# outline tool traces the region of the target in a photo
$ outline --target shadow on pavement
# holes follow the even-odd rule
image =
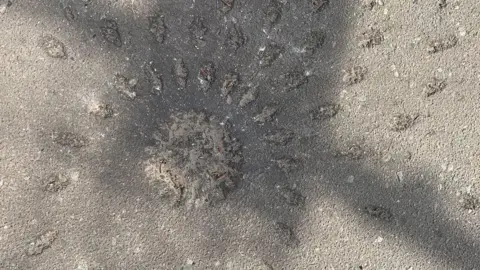
[[[364,226],[393,235],[399,242],[413,247],[412,252],[426,254],[447,268],[471,269],[479,265],[477,242],[443,212],[444,206],[439,199],[441,195],[427,180],[435,176],[424,169],[425,178],[387,187],[381,174],[362,160],[348,160],[336,157],[338,141],[330,134],[328,120],[320,123],[310,120],[310,111],[320,106],[337,102],[342,80],[334,77],[341,73],[347,38],[345,34],[350,24],[349,1],[333,2],[323,10],[313,13],[307,3],[261,3],[237,0],[232,10],[224,17],[215,12],[224,1],[161,1],[137,6],[132,2],[132,12],[121,5],[130,6],[126,3],[80,1],[29,9],[26,3],[15,2],[12,11],[27,16],[39,10],[42,17],[64,16],[62,7],[69,6],[79,16],[69,24],[82,35],[88,48],[101,48],[106,56],[120,59],[109,70],[112,76],[104,79],[111,82],[116,72],[138,79],[138,97],[133,100],[122,99],[115,91],[100,93],[101,98],[115,104],[118,116],[97,123],[111,128],[106,141],[98,144],[102,150],[91,152],[82,166],[95,181],[92,185],[94,202],[86,206],[91,221],[79,223],[86,227],[78,244],[100,265],[107,268],[126,268],[140,265],[146,269],[175,267],[192,258],[199,267],[212,268],[219,259],[230,258],[232,268],[252,268],[269,265],[274,269],[293,268],[302,253],[303,233],[296,230],[304,225],[306,212],[326,198],[348,207],[358,215],[353,219]],[[172,206],[170,201],[159,196],[158,191],[145,180],[143,163],[148,157],[145,148],[154,144],[153,134],[176,111],[203,111],[222,119],[230,119],[232,133],[243,145],[243,177],[223,204],[196,211]],[[259,92],[256,101],[244,108],[226,102],[219,92],[224,74],[231,71],[240,74],[242,82],[258,86]],[[312,72],[307,83],[291,91],[281,91],[275,86],[282,74],[296,68]],[[325,44],[312,57],[302,57],[297,45],[313,30],[325,31]],[[116,20],[124,43],[120,48],[106,43],[98,29],[104,17]],[[282,56],[267,68],[258,67],[258,49],[272,41],[282,46]],[[158,44],[149,31],[146,14],[153,15],[159,12],[164,13],[167,30],[164,44]],[[198,91],[197,73],[204,63],[215,62],[217,78],[208,92]],[[268,132],[282,129],[292,130],[296,136],[287,146],[273,146],[262,139]],[[152,86],[144,72],[145,66],[151,61],[163,78],[163,93],[154,96],[150,90]],[[186,90],[179,90],[172,73],[175,58],[183,58],[189,72]],[[271,160],[291,156],[303,161],[300,170],[284,174]],[[225,49],[225,40],[234,25],[245,33],[245,44],[236,50]],[[205,47],[196,49],[192,43],[192,19],[203,17]],[[277,120],[260,126],[252,120],[266,106],[274,106],[278,109]],[[265,31],[265,20],[271,19],[276,7],[282,11],[273,29]],[[45,254],[32,258],[8,258],[30,267],[29,259],[40,262]],[[305,204],[291,201],[291,195],[305,198]],[[353,183],[344,183],[349,174],[359,176]],[[38,207],[49,207],[49,203],[41,202]],[[59,128],[45,123],[52,131]],[[121,57],[129,57],[129,61],[121,61]],[[109,239],[118,239],[114,246]],[[35,203],[27,206],[35,210]],[[56,217],[61,225],[63,217]],[[43,137],[41,143],[49,143]],[[320,263],[311,268],[324,266]],[[337,258],[347,261],[351,258]]]

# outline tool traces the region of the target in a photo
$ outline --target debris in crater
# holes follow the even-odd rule
[[[326,120],[332,118],[337,115],[340,109],[340,105],[336,104],[324,104],[315,109],[310,112],[310,118],[313,120]]]
[[[226,14],[230,12],[233,8],[235,0],[220,0],[222,7],[221,5],[220,11],[221,13]]]
[[[40,47],[44,50],[47,55],[53,58],[66,59],[67,57],[66,48],[63,42],[62,42],[55,37],[54,37],[50,35],[44,35],[46,36],[42,36],[39,40],[39,43]]]
[[[262,112],[253,117],[254,122],[262,124],[273,120],[273,117],[277,111],[277,108],[269,106],[267,106],[263,108]]]
[[[58,144],[62,146],[72,147],[73,148],[80,148],[86,146],[88,142],[87,138],[81,135],[70,132],[59,132],[53,136],[53,141]]]
[[[390,210],[386,208],[380,206],[372,205],[368,205],[364,208],[364,212],[370,216],[374,218],[386,221],[391,221],[393,217],[393,216]]]
[[[228,28],[226,34],[226,42],[225,40],[226,45],[236,51],[246,43],[246,38],[241,28],[236,24],[232,23]]]
[[[285,223],[281,222],[275,222],[274,225],[275,230],[280,239],[282,243],[289,247],[295,247],[299,245],[299,241],[295,234],[295,233],[292,227]]]
[[[131,100],[135,99],[137,95],[135,89],[138,82],[138,80],[134,78],[130,79],[129,79],[124,76],[120,74],[116,74],[114,78],[113,85],[113,86],[117,92],[118,92],[125,97]]]
[[[310,5],[313,11],[313,12],[317,12],[321,11],[326,8],[329,3],[329,0],[310,0]]]
[[[298,68],[294,69],[289,72],[279,75],[278,81],[283,91],[290,91],[296,89],[304,84],[308,82],[308,76],[307,76],[305,71],[301,70]]]
[[[462,208],[464,208],[466,210],[475,210],[480,207],[480,200],[476,197],[470,194],[465,194],[462,199],[461,201],[462,203]]]
[[[115,20],[111,19],[104,19],[102,22],[102,26],[100,27],[101,33],[105,40],[110,43],[116,46],[117,47],[121,47],[122,45],[122,41],[117,22]]]
[[[377,29],[374,28],[370,28],[362,33],[361,36],[359,43],[359,46],[365,48],[371,48],[382,43],[384,39],[384,37],[381,31]]]
[[[447,1],[448,0],[437,0],[438,2],[438,6],[441,10],[442,9],[446,8],[448,4]]]
[[[242,97],[239,103],[240,108],[241,107],[244,107],[250,104],[254,101],[256,100],[258,92],[256,87],[248,87],[245,89],[247,89],[245,93]]]
[[[67,176],[63,174],[59,173],[57,174],[53,174],[51,175],[45,180],[44,189],[46,191],[54,193],[54,192],[58,192],[64,189],[70,184],[70,180],[68,176]]]
[[[356,144],[353,144],[342,150],[340,150],[335,153],[335,157],[340,158],[345,158],[351,160],[357,160],[361,159],[364,155],[365,153],[364,149],[360,146]]]
[[[7,8],[11,7],[13,4],[12,0],[8,0],[6,1],[2,1],[4,2],[0,4],[0,15],[4,14],[7,10]]]
[[[163,15],[156,15],[148,18],[149,24],[149,30],[152,34],[157,42],[161,44],[165,41],[167,30],[167,28],[165,24],[164,17]]]
[[[221,95],[224,97],[226,97],[230,95],[230,94],[233,90],[238,84],[239,80],[238,75],[235,73],[228,73],[226,74],[225,74],[221,89]]]
[[[283,158],[273,160],[277,166],[279,168],[285,173],[287,174],[298,169],[300,166],[300,162],[296,159],[292,157],[281,157]]]
[[[90,104],[88,110],[89,114],[105,119],[110,118],[114,115],[114,111],[111,105],[101,102],[92,102],[94,103]]]
[[[145,73],[151,85],[152,93],[157,94],[158,94],[162,93],[163,89],[163,80],[161,75],[158,70],[154,67],[153,62],[149,64],[145,65]]]
[[[431,82],[426,85],[424,92],[427,97],[429,97],[444,90],[445,89],[447,85],[445,80],[442,80],[435,78]]]
[[[179,88],[185,89],[187,84],[188,73],[188,69],[187,69],[183,60],[184,59],[175,59],[175,61],[173,71],[177,84],[181,87]]]
[[[259,50],[258,54],[259,62],[260,67],[267,67],[271,66],[274,61],[279,57],[283,50],[283,48],[279,45],[274,42],[269,42],[265,47],[261,47]]]
[[[282,13],[283,4],[280,1],[276,0],[270,0],[269,4],[268,4],[264,10],[264,14],[266,18],[266,26],[271,27],[278,22],[281,17]]]
[[[428,47],[427,52],[431,54],[441,52],[452,48],[456,46],[458,42],[458,38],[454,35],[452,34],[445,37],[446,38],[441,38],[435,39],[430,41]]]
[[[206,46],[205,36],[208,30],[208,28],[204,25],[203,20],[203,18],[196,16],[192,21],[189,27],[190,33],[191,33],[192,41],[193,45],[198,49]]]
[[[41,254],[45,250],[49,248],[53,243],[56,239],[58,234],[57,232],[52,230],[49,230],[44,233],[36,237],[36,239],[29,243],[26,249],[26,254],[29,256],[33,256]]]
[[[241,162],[240,145],[238,141],[230,135],[225,126],[214,118],[209,118],[203,113],[188,112],[190,113],[179,113],[172,115],[172,121],[167,127],[169,137],[165,140],[157,140],[157,145],[148,149],[152,157],[146,162],[145,171],[151,183],[166,186],[168,191],[175,195],[178,204],[186,204],[190,207],[198,207],[205,205],[214,204],[225,199],[226,195],[234,186],[236,180],[239,176],[238,168]]]
[[[66,6],[64,9],[64,15],[68,22],[69,20],[70,22],[75,20],[76,18],[76,13],[72,7],[70,6]]]
[[[359,83],[364,80],[365,76],[367,73],[367,68],[362,66],[354,66],[348,70],[344,70],[344,75],[342,79],[346,84],[351,85]]]
[[[289,187],[283,186],[276,186],[277,191],[287,204],[293,206],[300,206],[304,204],[305,200],[304,196],[297,190]]]
[[[416,120],[419,116],[418,114],[412,116],[407,114],[402,113],[400,114],[394,115],[390,124],[391,129],[398,132],[403,131],[413,126]]]
[[[200,69],[197,77],[199,81],[201,90],[206,91],[210,88],[215,79],[215,68],[213,64],[214,63],[209,63],[200,68]]]
[[[373,10],[377,5],[381,6],[385,5],[384,4],[383,0],[363,0],[362,5],[362,7],[366,9]]]
[[[326,36],[325,32],[320,30],[315,30],[317,31],[311,31],[305,39],[303,46],[303,50],[306,56],[312,56],[317,50],[318,49],[323,46],[325,42]]]
[[[268,132],[264,137],[265,140],[270,143],[281,146],[284,146],[291,142],[294,136],[294,132],[290,130],[284,129],[279,129],[277,130]]]

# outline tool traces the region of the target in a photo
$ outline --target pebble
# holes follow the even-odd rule
[[[452,164],[443,164],[441,165],[442,171],[452,172],[454,168]]]
[[[354,181],[355,177],[353,175],[349,175],[351,176],[348,176],[346,181],[348,182],[346,183],[354,183]]]
[[[396,172],[397,179],[399,182],[403,182],[404,180],[404,175],[403,171],[398,171],[400,172]]]
[[[261,113],[257,114],[254,118],[254,122],[260,123],[262,124],[266,122],[270,121],[273,119],[273,115],[277,112],[277,109],[273,107],[265,106]]]
[[[392,157],[392,155],[388,154],[387,154],[383,156],[382,159],[383,162],[386,163],[390,161],[391,161]]]
[[[374,243],[379,243],[383,242],[384,238],[379,236],[375,239]]]
[[[6,11],[7,7],[8,6],[4,3],[0,5],[0,14],[4,14]]]
[[[45,250],[49,248],[53,243],[56,240],[58,233],[57,231],[50,230],[36,237],[36,239],[28,244],[26,251],[27,256],[33,256],[41,254]]]
[[[251,88],[243,95],[239,103],[240,108],[241,107],[244,107],[248,105],[254,101],[255,101],[257,97],[257,93],[255,88]]]

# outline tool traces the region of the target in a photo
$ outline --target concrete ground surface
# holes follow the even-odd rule
[[[480,269],[479,168],[480,41],[480,4],[473,0],[264,0],[64,0],[60,1],[0,0],[0,269]]]

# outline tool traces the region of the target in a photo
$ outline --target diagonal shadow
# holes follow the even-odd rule
[[[135,16],[119,7],[101,3],[91,3],[85,15],[72,23],[76,31],[82,32],[92,48],[100,47],[115,58],[130,55],[132,60],[122,68],[117,65],[111,70],[112,76],[116,69],[139,79],[138,98],[133,101],[122,100],[115,92],[108,92],[101,97],[116,104],[121,113],[107,125],[114,129],[108,140],[100,143],[101,151],[80,155],[89,157],[83,166],[94,181],[94,203],[86,209],[94,212],[82,235],[88,240],[77,243],[90,254],[95,254],[95,261],[109,268],[124,268],[141,265],[146,268],[172,268],[190,259],[195,259],[199,267],[213,268],[216,260],[235,257],[241,252],[244,262],[231,261],[237,269],[254,268],[263,262],[278,270],[296,268],[292,261],[301,251],[302,243],[292,245],[289,234],[277,228],[279,222],[288,226],[293,232],[304,223],[309,206],[328,197],[351,208],[361,223],[397,236],[419,251],[425,252],[445,268],[471,269],[479,265],[477,242],[438,208],[441,203],[436,188],[420,180],[386,188],[381,174],[361,161],[335,160],[339,140],[334,137],[329,124],[312,124],[308,116],[309,110],[324,104],[336,102],[339,92],[338,81],[330,75],[340,73],[347,36],[350,3],[346,1],[333,3],[319,14],[312,14],[305,3],[289,3],[284,5],[281,19],[268,35],[263,32],[265,3],[238,1],[226,20],[215,13],[218,3],[198,0],[192,10],[188,1],[160,1],[155,4],[140,6],[137,11],[142,15]],[[152,134],[173,112],[186,110],[205,111],[212,115],[229,118],[232,123],[232,132],[242,143],[245,163],[242,169],[244,176],[235,190],[221,206],[199,211],[186,211],[181,208],[173,208],[144,180],[142,162],[148,157],[144,149],[152,144]],[[221,81],[217,80],[212,86],[212,91],[205,93],[197,90],[196,73],[204,63],[214,61],[219,75],[233,70],[242,75],[243,80],[259,85],[260,91],[257,101],[246,109],[227,104],[218,93]],[[293,92],[280,92],[271,85],[285,71],[298,66],[313,72],[307,85]],[[327,32],[326,45],[310,60],[299,58],[294,45],[309,31],[318,28]],[[104,14],[117,19],[128,44],[118,48],[105,44],[98,32],[98,23]],[[162,11],[169,25],[165,44],[157,45],[146,28],[148,23],[142,11],[150,9],[147,13]],[[258,48],[266,44],[269,39],[285,46],[283,56],[271,68],[261,69],[256,65]],[[222,49],[226,28],[231,25],[234,17],[245,33],[251,33],[246,44],[235,53]],[[259,139],[267,132],[280,127],[295,130],[296,137],[289,146],[276,148]],[[209,46],[199,50],[192,47],[188,25],[195,16],[201,16],[209,29],[205,37]],[[142,67],[151,60],[163,76],[165,93],[159,96],[151,95]],[[173,58],[183,58],[190,72],[187,90],[179,91],[171,74]],[[106,240],[123,232],[138,233],[144,257],[136,257],[129,248],[130,235],[126,235],[120,252]],[[285,175],[270,161],[285,155],[295,156],[305,162],[301,171]],[[306,206],[289,206],[279,194],[277,186],[295,186],[306,195]],[[280,108],[276,122],[259,126],[251,120],[264,106],[273,104]],[[363,208],[369,205],[377,205],[391,210],[393,218],[383,221],[365,214]],[[59,4],[43,7],[41,16],[62,17],[62,10]],[[51,201],[28,204],[31,210],[51,207]],[[343,180],[350,174],[359,175],[362,180],[346,185]],[[8,260],[18,260],[31,267],[30,259],[17,254]],[[64,158],[57,148],[48,148],[47,153],[59,159]],[[111,213],[122,213],[122,222],[112,221]],[[424,172],[425,178],[434,177],[425,168],[414,168]],[[23,5],[22,16],[35,11]],[[71,2],[71,6],[81,9],[84,2]],[[39,144],[52,144],[41,137]],[[58,126],[46,124],[52,130],[58,130]],[[333,48],[328,46],[334,41],[338,44]],[[40,255],[35,261],[43,261]]]

